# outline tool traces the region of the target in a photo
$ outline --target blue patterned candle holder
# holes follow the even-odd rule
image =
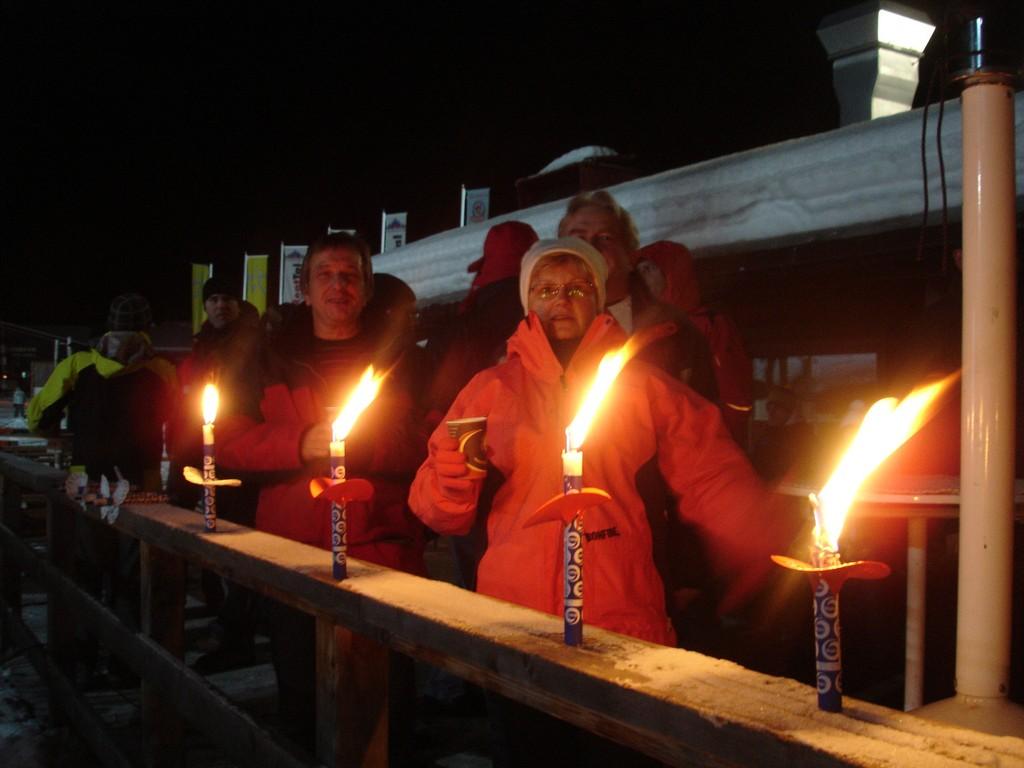
[[[818,553],[812,558],[823,565],[815,565],[782,555],[772,555],[772,561],[787,569],[807,574],[813,590],[816,681],[819,709],[830,712],[842,712],[842,671],[839,596],[843,584],[849,579],[882,579],[891,573],[888,565],[875,561],[857,561],[849,563],[840,563],[837,553],[828,553],[825,557]]]

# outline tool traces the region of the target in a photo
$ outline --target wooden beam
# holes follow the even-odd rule
[[[435,582],[351,559],[348,579],[336,583],[331,576],[329,552],[226,523],[216,534],[201,533],[202,519],[193,512],[165,505],[123,506],[117,525],[124,530],[187,558],[197,560],[250,587],[516,699],[672,764],[865,765],[916,764],[925,752],[938,763],[1024,765],[1024,741],[953,728],[847,697],[842,715],[818,711],[814,689],[794,681],[753,672],[735,664],[589,627],[585,646],[571,649],[563,645],[561,619]]]
[[[141,568],[141,611],[142,631],[181,663],[184,656],[185,563],[180,558],[166,553],[146,542],[140,542]],[[151,768],[173,768],[184,765],[183,719],[157,685],[142,677],[141,694],[144,763]]]
[[[202,677],[187,667],[150,638],[132,631],[100,603],[79,589],[73,581],[48,564],[6,527],[0,525],[0,545],[14,557],[24,571],[61,594],[72,608],[75,619],[93,634],[132,669],[153,684],[191,725],[205,734],[236,762],[249,768],[311,768],[320,764],[312,764],[290,744],[267,732],[246,713],[224,697]]]
[[[3,608],[2,622],[16,645],[24,649],[25,655],[49,689],[51,706],[56,703],[76,732],[88,745],[96,757],[108,768],[133,768],[132,764],[117,745],[106,725],[71,682],[43,649],[39,640],[12,610],[6,604]],[[51,709],[51,717],[58,714]],[[61,718],[57,716],[54,722],[59,722]]]
[[[67,475],[65,471],[27,458],[4,452],[0,452],[0,471],[15,483],[23,488],[40,492],[47,491],[62,485]]]
[[[74,676],[76,650],[75,623],[71,609],[61,592],[52,588],[47,590],[47,647],[56,664],[68,675]],[[46,504],[47,524],[47,557],[52,567],[71,577],[75,574],[75,511],[67,504],[56,504],[48,499]],[[59,714],[54,722],[60,723],[61,709],[54,702],[55,691],[51,687],[51,711]]]
[[[388,648],[364,636],[336,625],[328,619],[318,618],[316,628],[317,757],[326,765],[353,768],[383,767],[388,765]]]
[[[16,562],[0,549],[0,598],[16,615],[20,616],[22,583],[21,571]],[[20,509],[21,499],[21,489],[17,483],[7,477],[0,475],[0,523],[15,531],[20,530],[21,513]],[[4,630],[0,635],[0,652],[6,651],[13,647],[13,643]]]
[[[561,619],[356,560],[350,560],[349,579],[336,583],[331,576],[329,552],[224,522],[217,534],[203,534],[201,518],[193,512],[165,505],[129,505],[122,508],[116,527],[159,548],[211,567],[238,582],[402,652],[436,664],[501,693],[675,765],[884,766],[920,764],[923,756],[929,765],[996,765],[1024,767],[1024,739],[994,736],[936,723],[847,697],[843,714],[820,712],[813,689],[787,679],[760,674],[731,663],[589,627],[585,646],[571,649],[563,644]],[[180,694],[187,687],[190,695],[178,704],[195,716],[203,681],[142,638],[127,650],[129,663],[150,665],[145,674],[166,677],[162,688]],[[88,625],[111,632],[84,612]]]

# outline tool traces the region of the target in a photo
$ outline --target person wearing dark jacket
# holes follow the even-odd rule
[[[223,278],[212,277],[203,284],[202,298],[207,318],[194,338],[192,352],[178,365],[178,377],[181,388],[173,418],[168,422],[167,439],[170,464],[168,491],[172,504],[194,509],[201,500],[201,487],[185,480],[182,471],[185,466],[202,467],[202,393],[208,383],[216,385],[219,396],[218,421],[222,422],[237,413],[257,415],[260,394],[258,373],[261,345],[258,310],[251,304],[241,300],[238,286]],[[204,569],[200,578],[206,604],[217,613],[216,620],[211,623],[208,636],[200,640],[199,647],[205,652],[193,666],[198,672],[208,673],[249,664],[253,658],[257,600],[255,593],[230,581],[223,586],[219,574]],[[217,513],[220,518],[251,527],[254,521],[258,490],[254,479],[222,462],[219,470],[222,476],[242,479],[241,487],[221,487],[217,494]]]
[[[301,268],[301,285],[307,311],[294,314],[273,338],[264,364],[263,387],[258,418],[239,416],[219,425],[218,460],[236,468],[263,474],[255,521],[256,529],[327,549],[331,546],[330,501],[310,496],[309,480],[328,475],[331,423],[368,364],[387,373],[379,397],[365,410],[346,440],[346,465],[349,476],[369,479],[375,489],[372,501],[348,503],[348,552],[351,557],[425,576],[424,558],[425,530],[406,505],[407,486],[424,453],[425,440],[411,395],[414,371],[408,371],[394,345],[363,325],[363,311],[371,295],[373,283],[369,247],[359,236],[336,232],[311,244]],[[282,721],[290,736],[310,747],[314,736],[314,621],[310,615],[278,605],[269,623]],[[329,569],[330,557],[325,553],[324,566]]]
[[[207,383],[216,384],[220,398],[217,418],[222,422],[236,413],[257,416],[261,392],[257,375],[261,352],[261,339],[258,312],[254,306],[240,300],[238,288],[222,278],[212,277],[203,285],[203,302],[207,317],[194,339],[191,353],[179,364],[177,371],[180,393],[172,419],[168,423],[167,438],[170,467],[168,490],[172,503],[188,508],[194,507],[201,497],[201,488],[183,479],[183,466],[202,466],[202,393]],[[218,493],[218,515],[234,522],[251,526],[254,520],[256,498],[253,484],[244,484],[239,488],[222,488]]]
[[[154,352],[147,332],[152,320],[150,306],[142,295],[130,293],[117,296],[109,306],[108,330],[94,349],[74,353],[60,363],[28,407],[28,425],[34,431],[57,431],[66,406],[72,434],[72,464],[83,465],[92,483],[105,476],[113,483],[119,474],[140,490],[159,491],[161,486],[160,466],[163,452],[163,426],[171,413],[176,387],[174,365]],[[139,541],[104,524],[86,521],[76,526],[76,580],[88,593],[107,601],[124,623],[137,629],[139,617]],[[91,685],[101,678],[96,640],[85,634],[79,638],[79,681]]]
[[[64,410],[68,408],[68,422],[72,435],[72,464],[84,465],[91,481],[98,481],[102,474],[114,481],[118,471],[136,487],[149,491],[160,490],[160,464],[163,452],[163,426],[171,412],[176,386],[175,368],[168,360],[155,354],[147,332],[153,318],[145,297],[131,293],[118,296],[111,303],[108,318],[108,332],[102,336],[96,348],[74,353],[59,363],[42,389],[29,403],[27,421],[30,431],[49,432],[58,429]]]

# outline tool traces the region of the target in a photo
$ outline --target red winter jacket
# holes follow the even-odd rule
[[[247,471],[264,472],[254,527],[262,531],[330,549],[330,501],[310,497],[309,479],[330,474],[327,460],[304,466],[300,457],[300,443],[304,432],[315,424],[334,417],[341,403],[322,402],[318,396],[317,373],[299,357],[278,354],[260,403],[262,422],[241,415],[217,427],[217,463]],[[387,378],[378,397],[361,416],[346,442],[346,467],[348,478],[361,477],[371,481],[376,494],[370,503],[348,503],[348,553],[352,557],[423,575],[424,530],[405,504],[410,477],[423,456],[423,435],[416,428],[410,394],[395,372]],[[354,385],[363,369],[351,372],[351,384],[339,391],[339,401]]]
[[[653,458],[676,501],[675,515],[701,528],[717,570],[731,581],[733,599],[767,572],[767,493],[723,426],[717,408],[656,368],[635,360],[619,375],[583,446],[583,484],[606,489],[613,500],[585,512],[584,577],[584,622],[656,642],[672,645],[675,636],[666,614],[663,586],[652,556],[652,533],[636,479],[638,470]],[[445,418],[487,416],[486,444],[491,465],[505,476],[488,516],[488,547],[477,570],[479,592],[560,616],[563,596],[562,524],[551,522],[524,529],[523,524],[543,502],[560,492],[563,436],[604,353],[626,341],[623,331],[607,313],[596,317],[566,371],[557,360],[535,315],[528,316],[509,341],[507,362],[479,373],[460,394]],[[473,524],[481,480],[462,499],[441,493],[433,459],[446,428],[442,423],[430,438],[428,458],[419,469],[410,494],[410,507],[429,526],[440,533],[463,534]]]

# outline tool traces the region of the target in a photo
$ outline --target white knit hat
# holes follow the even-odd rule
[[[524,309],[524,314],[529,312],[528,308],[531,274],[540,261],[546,256],[565,253],[576,256],[582,260],[591,272],[597,293],[597,312],[603,311],[605,305],[606,293],[607,263],[603,255],[591,245],[578,237],[563,237],[561,238],[540,240],[533,244],[523,256],[519,278],[519,285],[521,302]]]

